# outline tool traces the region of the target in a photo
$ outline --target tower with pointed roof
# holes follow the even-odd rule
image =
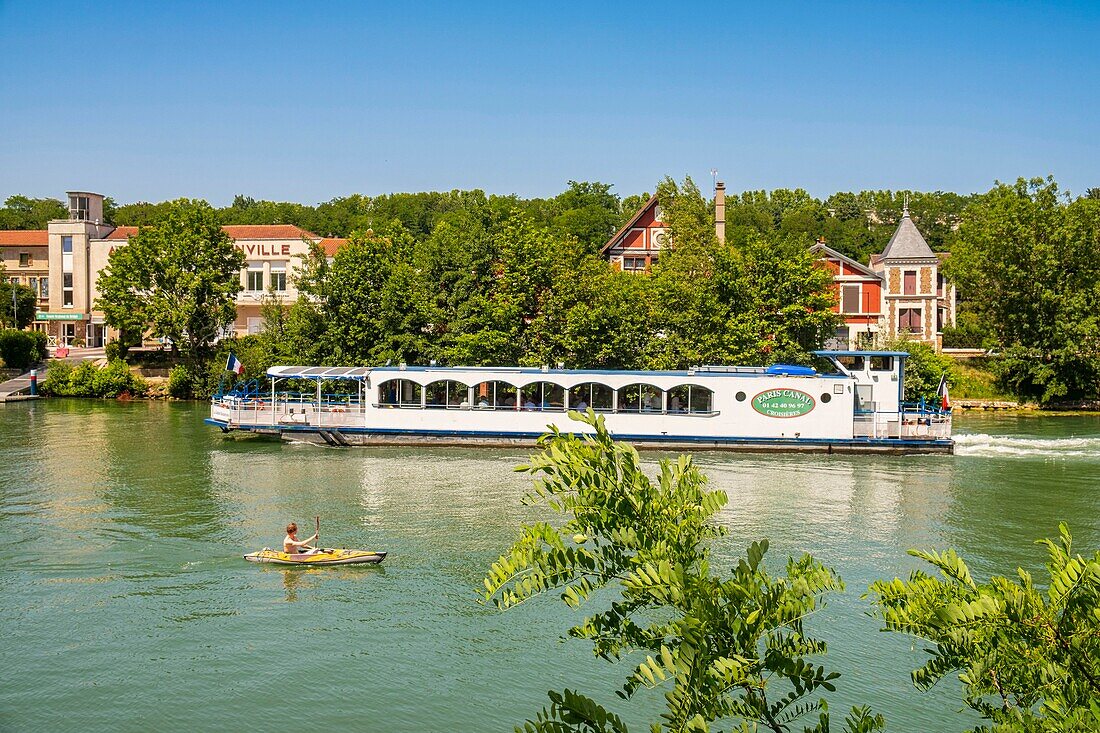
[[[955,288],[944,279],[940,270],[941,256],[933,252],[911,218],[906,197],[901,221],[882,254],[872,258],[872,267],[883,279],[883,301],[881,331],[889,338],[904,337],[929,344],[938,350],[942,347],[942,329],[955,323]]]

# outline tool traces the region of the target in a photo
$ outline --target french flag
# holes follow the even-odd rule
[[[244,367],[237,357],[231,352],[228,357],[225,369],[233,372],[239,376],[243,373]]]
[[[942,376],[936,393],[941,403],[941,409],[945,411],[950,410],[950,402],[946,372],[944,372]]]

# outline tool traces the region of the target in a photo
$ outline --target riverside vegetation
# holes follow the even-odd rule
[[[602,416],[569,412],[596,430],[583,438],[554,429],[540,440],[542,451],[518,469],[536,477],[528,503],[545,505],[566,518],[560,528],[544,521],[524,526],[517,541],[490,568],[483,582],[482,599],[506,610],[553,592],[571,609],[594,605],[596,610],[567,631],[570,637],[590,641],[595,656],[611,662],[628,661],[632,667],[618,695],[625,702],[647,692],[663,692],[665,709],[649,727],[654,733],[720,730],[825,733],[832,728],[827,694],[836,691],[839,674],[826,668],[827,644],[811,636],[808,627],[829,596],[845,589],[838,574],[809,555],[787,559],[780,574],[766,566],[767,539],[752,542],[729,573],[711,564],[709,542],[723,531],[712,519],[728,499],[724,491],[706,491],[706,478],[687,456],[659,461],[657,481],[650,480],[631,445],[615,442],[605,429]],[[955,551],[912,550],[940,576],[917,570],[906,580],[878,581],[869,588],[874,613],[886,631],[908,635],[927,643],[928,663],[911,673],[914,685],[925,690],[950,674],[962,681],[964,702],[986,722],[974,731],[1066,733],[1100,729],[1100,550],[1090,557],[1074,554],[1069,529],[1062,524],[1058,541],[1041,540],[1048,554],[1046,582],[1039,586],[1025,570],[979,583]],[[550,705],[515,730],[552,733],[627,733],[623,717],[581,691],[549,691]],[[853,733],[885,730],[886,721],[866,707],[852,708],[841,727]]]
[[[252,379],[274,362],[361,366],[392,362],[459,364],[560,364],[581,368],[672,368],[704,363],[805,362],[835,327],[829,278],[806,251],[821,236],[830,246],[863,262],[882,249],[899,220],[904,195],[910,195],[910,213],[934,249],[951,252],[944,269],[960,290],[959,326],[945,330],[944,345],[988,348],[993,355],[964,370],[914,344],[891,345],[913,352],[909,400],[932,395],[929,386],[946,370],[955,396],[1013,396],[1047,405],[1100,399],[1100,202],[1100,188],[1070,198],[1052,180],[1024,179],[977,194],[889,192],[838,193],[820,201],[800,189],[746,192],[727,199],[725,246],[719,244],[712,227],[713,207],[692,181],[664,180],[657,188],[673,242],[647,278],[616,273],[599,255],[600,246],[647,198],[646,194],[619,198],[603,183],[571,182],[568,190],[551,199],[525,199],[466,191],[339,198],[315,207],[238,198],[221,210],[197,200],[106,207],[109,222],[142,226],[128,247],[116,249],[102,281],[100,307],[124,334],[123,349],[146,332],[172,339],[180,365],[173,375],[174,395],[202,397],[217,389],[227,350],[236,349]],[[288,309],[269,297],[263,334],[232,343],[215,337],[232,319],[240,256],[217,226],[228,223],[289,223],[350,240],[330,263],[319,250],[300,263],[295,277],[302,297]],[[16,196],[0,209],[0,224],[30,228],[64,212],[60,202]]]

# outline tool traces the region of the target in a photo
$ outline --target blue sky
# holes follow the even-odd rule
[[[1015,177],[1052,174],[1074,193],[1100,183],[1100,2],[727,3],[683,6],[677,3],[304,3],[0,2],[0,195],[61,196],[67,188],[100,191],[122,202],[191,196],[225,204],[236,194],[312,203],[351,193],[477,188],[526,196],[554,195],[571,179],[608,181],[622,195],[651,190],[661,177],[691,175],[706,189],[714,167],[731,190],[802,186],[815,195],[866,188],[976,191]]]

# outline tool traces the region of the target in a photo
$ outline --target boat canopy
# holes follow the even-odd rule
[[[335,367],[313,366],[273,366],[266,371],[267,377],[279,379],[356,380],[367,378],[373,369],[369,367]]]

